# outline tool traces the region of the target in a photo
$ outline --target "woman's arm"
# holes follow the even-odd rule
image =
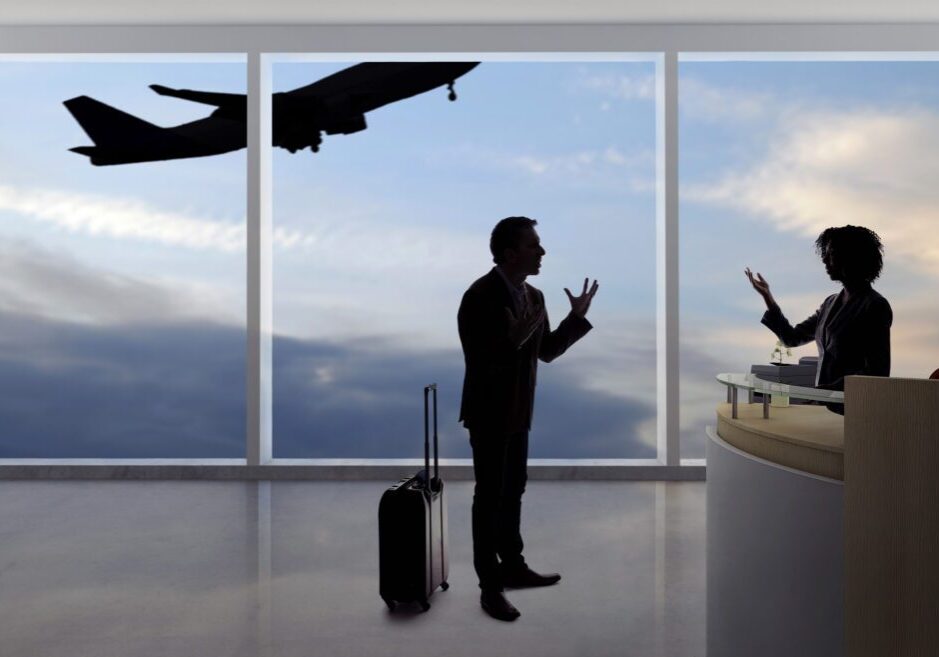
[[[745,273],[754,289],[763,299],[767,308],[761,322],[773,331],[786,347],[797,347],[814,340],[816,328],[824,304],[811,316],[794,327],[789,322],[784,315],[773,297],[768,283],[759,272],[754,275],[749,268],[745,268]]]
[[[824,304],[812,315],[793,327],[777,305],[767,310],[761,319],[761,323],[767,326],[780,340],[786,347],[796,347],[814,341],[817,326]]]

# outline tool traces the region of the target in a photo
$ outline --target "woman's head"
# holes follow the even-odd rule
[[[879,277],[883,264],[883,246],[877,234],[866,227],[848,225],[840,227],[830,227],[823,231],[816,240],[816,252],[820,255],[828,273],[832,279],[847,284],[864,282],[871,283]]]

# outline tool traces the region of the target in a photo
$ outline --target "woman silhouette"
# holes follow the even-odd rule
[[[772,295],[768,283],[758,271],[755,276],[748,267],[745,272],[753,287],[764,299],[767,309],[761,321],[788,347],[804,345],[814,339],[818,347],[819,363],[816,378],[816,387],[837,390],[844,390],[844,376],[856,374],[880,376],[890,376],[890,329],[892,322],[892,311],[888,301],[871,287],[871,283],[879,277],[883,263],[883,247],[877,234],[867,228],[849,225],[828,228],[821,233],[814,244],[831,279],[843,283],[842,291],[826,298],[814,314],[794,327],[786,319]],[[829,407],[838,412],[842,410]]]

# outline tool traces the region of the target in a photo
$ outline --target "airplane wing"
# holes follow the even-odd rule
[[[346,68],[310,84],[284,93],[283,95],[296,99],[347,93],[356,86],[360,86],[365,81],[373,79],[377,73],[389,70],[389,66],[401,67],[402,63],[363,63]],[[402,65],[408,66],[407,62]]]
[[[309,85],[273,95],[274,133],[274,144],[293,152],[308,147],[316,153],[321,142],[321,134],[349,134],[366,129],[365,114],[382,106],[447,85],[450,100],[457,99],[452,85],[456,79],[477,66],[479,62],[369,62],[349,67]]]
[[[368,62],[349,67],[306,86],[275,95],[289,101],[303,101],[309,99],[323,99],[343,97],[354,97],[360,99],[363,111],[370,111],[385,104],[413,96],[439,86],[451,84],[458,78],[477,66],[479,62]]]
[[[178,98],[194,102],[226,108],[235,108],[239,106],[246,106],[246,96],[243,94],[238,94],[211,92],[183,89],[174,89],[158,84],[152,84],[148,86],[155,92],[160,95]]]

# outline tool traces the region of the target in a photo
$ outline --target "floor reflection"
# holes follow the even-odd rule
[[[614,482],[531,482],[524,501],[523,526],[528,560],[537,569],[561,571],[564,579],[556,587],[508,593],[523,616],[513,625],[494,622],[480,611],[469,536],[471,482],[455,482],[449,485],[450,591],[434,594],[431,611],[388,612],[378,595],[377,504],[386,482],[118,482],[0,482],[0,655],[78,656],[196,654],[248,656],[385,655],[424,649],[446,655],[596,655],[703,655],[704,640],[704,484],[698,483]]]

